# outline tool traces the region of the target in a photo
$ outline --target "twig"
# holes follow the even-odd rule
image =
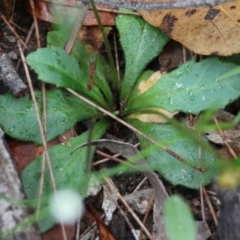
[[[137,192],[145,181],[147,180],[147,177],[144,177],[144,178],[138,185],[134,190],[133,192]]]
[[[36,37],[37,41],[37,45],[39,49],[41,47],[40,38],[39,29],[37,20],[34,9],[35,9],[35,8],[33,0],[30,0],[30,4],[32,12],[34,22],[35,30]]]
[[[200,195],[201,209],[202,220],[205,222],[206,222],[205,211],[205,207],[203,195],[203,186],[200,186]]]
[[[212,205],[211,201],[205,188],[206,187],[202,187],[203,193],[207,202],[209,208],[215,224],[217,227],[218,223],[218,222],[215,211]]]
[[[31,36],[34,29],[34,24],[32,24],[32,25],[25,40],[25,44],[27,45],[29,41]],[[21,59],[19,59],[16,66],[16,69],[17,71],[19,67],[21,62]],[[25,48],[23,45],[23,53],[25,49]]]
[[[114,31],[113,39],[114,43],[114,47],[115,57],[116,67],[117,73],[118,81],[120,81],[120,70],[119,65],[118,52],[117,48],[116,35]]]
[[[92,162],[92,166],[95,166],[101,164],[110,160],[110,158],[109,158],[105,155],[100,154],[103,152],[100,151],[98,152],[97,153],[102,156],[106,156],[106,158],[99,160],[93,163]],[[119,154],[114,154],[113,157],[117,157],[121,155]]]
[[[5,17],[5,16],[1,14],[1,13],[0,11],[0,16],[4,22],[10,30],[20,42],[27,50],[29,50],[25,43],[23,41],[17,33],[9,23]]]
[[[204,222],[206,221],[205,212],[205,208],[203,194],[203,187],[201,183],[200,188],[200,194],[201,210],[202,218]],[[200,145],[198,147],[198,161],[201,162],[202,162],[202,149]],[[199,138],[201,138],[201,134],[199,132],[198,137]],[[202,175],[201,173],[198,174]]]
[[[103,187],[106,192],[108,196],[115,205],[126,222],[133,234],[135,230],[134,229],[134,228],[129,220],[126,215],[126,214],[122,209],[118,203],[112,196],[111,192],[106,185],[105,183],[103,186]],[[136,234],[134,234],[135,239],[138,240],[136,237]],[[111,184],[112,184],[110,180],[109,182]]]
[[[119,14],[126,15],[140,16],[142,15],[136,12],[129,12],[123,11],[112,9],[97,7],[97,10],[100,12],[106,12]],[[89,8],[92,9],[92,7]]]
[[[54,192],[57,192],[57,188],[53,172],[50,159],[47,148],[47,144],[44,133],[43,127],[41,121],[38,107],[33,87],[28,69],[26,62],[25,56],[24,56],[20,42],[18,40],[18,46],[20,54],[22,60],[26,75],[29,86],[31,96],[33,101],[35,113],[36,113],[37,120],[39,127],[40,132],[43,144],[43,146],[46,156],[47,163],[49,170],[50,177],[52,185]],[[67,239],[65,229],[61,220],[60,223],[62,228],[64,239]]]
[[[220,129],[219,123],[216,117],[214,116],[213,115],[213,119],[215,123],[218,128],[220,134],[223,140],[225,145],[230,153],[232,155],[234,159],[237,159],[237,155],[236,154],[226,139],[226,137],[224,133],[221,128]]]
[[[153,203],[154,201],[155,195],[154,193],[151,197],[149,202],[148,205],[146,212],[142,221],[145,226],[145,224],[147,219],[150,213],[150,211],[152,208]],[[140,233],[139,240],[143,240],[142,239],[143,232],[141,228]]]
[[[28,32],[23,28],[19,26],[19,25],[12,21],[14,20],[10,19],[9,23],[24,33]]]
[[[125,164],[129,166],[130,167],[138,169],[137,167],[132,164],[131,164],[120,159],[110,155],[102,152],[103,151],[96,150],[96,153],[106,157],[119,163]]]
[[[148,230],[143,224],[136,214],[135,213],[130,207],[126,201],[121,195],[118,191],[111,183],[109,180],[110,179],[105,179],[105,181],[116,195],[117,195],[120,200],[125,206],[127,209],[131,214],[135,220],[136,220],[139,225],[143,230],[148,237],[149,239],[153,240],[153,238],[149,231]]]

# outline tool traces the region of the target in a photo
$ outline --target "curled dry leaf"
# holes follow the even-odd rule
[[[164,109],[160,108],[150,108],[148,109],[143,109],[149,113],[136,113],[129,116],[129,118],[132,118],[137,119],[143,122],[144,122],[165,123],[175,115],[179,112],[170,112]],[[141,81],[141,82],[138,87],[138,95],[142,94],[143,93],[153,86],[155,83],[161,79],[162,75],[159,70],[150,76],[150,78],[145,81]],[[152,111],[153,113],[150,112]]]
[[[94,218],[98,227],[99,233],[98,237],[99,237],[100,240],[115,240],[114,236],[112,234],[108,228],[102,221],[95,213],[92,209],[88,209],[89,212]]]
[[[240,27],[239,23],[240,19],[240,0],[219,5],[212,8],[207,7],[195,8],[169,9],[167,10],[137,11],[142,15],[144,19],[152,25],[161,29],[165,33],[173,39],[180,42],[188,48],[196,53],[206,55],[215,54],[225,56],[240,52],[240,43],[238,35],[240,31]]]
[[[239,139],[240,135],[240,131],[238,130],[223,130],[223,132],[227,141],[228,141],[231,146],[236,147],[240,147],[240,143]],[[205,132],[206,137],[212,142],[220,145],[224,145],[224,141],[222,137],[219,132],[215,131],[207,131],[209,132]]]

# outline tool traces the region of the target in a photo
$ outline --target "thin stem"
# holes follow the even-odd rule
[[[120,81],[118,81],[118,77],[116,69],[114,62],[114,60],[111,51],[110,45],[105,33],[103,26],[101,22],[101,20],[99,16],[98,11],[94,2],[94,0],[90,0],[91,5],[99,26],[99,28],[102,34],[104,41],[105,46],[107,53],[110,65],[113,74],[113,78],[112,81],[114,85],[114,90],[117,95],[119,94],[120,85]],[[116,101],[120,100],[119,99],[119,96],[115,97],[117,98]]]

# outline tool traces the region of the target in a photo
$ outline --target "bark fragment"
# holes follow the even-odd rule
[[[0,232],[4,234],[10,231],[17,226],[20,222],[28,217],[29,213],[27,208],[23,205],[16,202],[24,199],[24,195],[22,191],[22,188],[20,180],[16,171],[10,155],[7,149],[6,143],[3,138],[4,134],[0,127],[0,214]],[[6,236],[3,236],[2,240],[41,240],[40,234],[38,230],[35,226],[30,226],[24,229],[20,228],[13,233]]]

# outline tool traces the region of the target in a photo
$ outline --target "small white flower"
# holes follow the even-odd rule
[[[77,191],[71,189],[67,189],[65,190],[61,190],[51,196],[49,205],[50,207],[50,211],[52,215],[57,222],[62,222],[66,224],[73,224],[82,216],[84,211],[84,207],[83,200]]]

